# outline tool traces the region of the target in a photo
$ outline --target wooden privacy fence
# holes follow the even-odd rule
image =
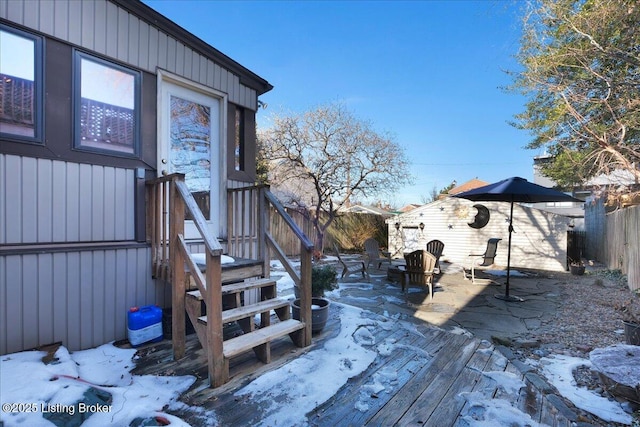
[[[619,269],[627,276],[629,289],[634,290],[640,290],[640,206],[629,207],[609,213],[605,213],[604,199],[585,204],[586,249],[588,258],[593,258],[603,263],[610,269]]]
[[[271,221],[271,233],[279,243],[282,249],[287,256],[299,255],[300,251],[300,241],[283,219],[281,216],[273,214],[273,207],[271,207],[271,213],[270,217]],[[303,214],[293,209],[285,208],[285,210],[303,232],[305,235],[310,237],[313,242],[315,234],[311,221],[305,218]]]

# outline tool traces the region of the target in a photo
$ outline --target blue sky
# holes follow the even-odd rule
[[[144,0],[148,5],[270,82],[275,88],[260,98],[269,106],[258,113],[258,126],[268,126],[272,114],[305,111],[336,100],[342,102],[361,119],[370,121],[377,130],[393,134],[397,143],[404,148],[411,162],[415,185],[401,189],[389,202],[396,206],[422,202],[435,187],[439,190],[455,180],[459,184],[476,177],[491,183],[514,175],[532,180],[533,156],[541,153],[523,149],[530,137],[507,123],[524,108],[524,98],[499,89],[512,81],[504,71],[519,69],[514,57],[519,49],[521,17],[524,3],[512,0],[460,1],[194,1]]]

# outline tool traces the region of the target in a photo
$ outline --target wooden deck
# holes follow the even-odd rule
[[[465,416],[480,419],[485,416],[482,405],[471,405],[460,393],[472,393],[472,398],[501,399],[527,413],[537,422],[554,426],[570,426],[570,421],[551,404],[546,394],[540,392],[501,352],[488,342],[444,331],[410,319],[399,321],[386,319],[392,327],[370,328],[376,343],[391,343],[390,351],[378,352],[375,360],[364,372],[352,378],[331,398],[307,413],[307,424],[317,426],[388,426],[393,425],[448,426],[466,426]],[[236,397],[235,392],[255,378],[268,371],[277,368],[307,352],[319,349],[340,330],[340,306],[333,303],[330,321],[321,334],[315,335],[312,346],[302,349],[295,347],[287,337],[272,343],[272,364],[264,365],[250,352],[232,359],[230,365],[231,381],[216,389],[207,388],[206,359],[195,336],[190,336],[187,345],[186,357],[178,362],[171,361],[171,344],[166,341],[141,349],[134,374],[181,375],[194,375],[198,380],[180,399],[188,405],[213,411],[220,426],[256,425],[269,415],[269,406],[249,399]],[[498,387],[498,383],[483,373],[496,371],[512,373],[528,385],[517,393],[508,393]],[[194,426],[210,424],[200,415],[186,410],[175,414]],[[369,386],[388,376],[393,373],[393,378],[383,384],[385,389],[377,391]],[[380,316],[370,313],[373,321],[385,321]]]

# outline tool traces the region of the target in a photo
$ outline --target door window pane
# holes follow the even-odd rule
[[[211,160],[211,107],[177,97],[172,95],[170,99],[170,114],[171,118],[170,133],[170,152],[169,159],[172,172],[185,174],[185,181],[187,186],[192,193],[205,218],[210,219]],[[189,214],[186,219],[192,219]]]
[[[0,31],[0,133],[28,140],[40,140],[39,124],[42,105],[40,93],[41,78],[39,70],[41,46],[41,40],[29,34],[1,26]]]

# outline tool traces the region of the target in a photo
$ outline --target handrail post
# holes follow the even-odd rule
[[[206,253],[206,285],[207,291],[205,297],[205,302],[207,309],[207,324],[206,329],[207,341],[209,344],[209,351],[207,352],[209,381],[213,387],[217,387],[228,381],[228,364],[223,355],[223,336],[222,313],[222,285],[220,281],[221,277],[221,258],[219,254],[215,256],[209,249]]]
[[[161,253],[160,257],[161,261],[160,266],[160,276],[163,280],[168,281],[170,280],[165,263],[166,264],[169,258],[168,250],[167,246],[168,244],[167,227],[168,221],[167,217],[168,213],[168,208],[167,203],[169,203],[168,198],[169,197],[168,193],[173,181],[168,183],[164,182],[160,184],[159,188],[160,198],[159,196],[161,202],[158,207],[158,213],[160,220],[158,224],[159,228],[159,234],[158,232]]]
[[[184,257],[178,247],[178,236],[184,235],[185,205],[176,187],[176,182],[173,178],[170,183],[169,196],[169,251],[171,262],[172,306],[172,336],[173,356],[175,361],[184,357],[186,336],[185,325],[185,294],[186,290],[185,283]]]
[[[311,307],[312,303],[311,286],[311,282],[312,260],[311,253],[301,241],[300,249],[301,253],[300,278],[300,285],[299,289],[300,293],[300,313],[301,321],[305,322],[305,327],[302,339],[304,341],[300,344],[305,347],[311,345],[312,327],[311,329],[312,312]]]
[[[271,259],[270,250],[266,242],[265,236],[270,232],[270,213],[265,194],[266,192],[266,187],[257,188],[259,209],[260,216],[258,220],[258,233],[257,237],[258,241],[258,255],[263,261],[263,273],[266,277],[270,277],[270,261]]]

